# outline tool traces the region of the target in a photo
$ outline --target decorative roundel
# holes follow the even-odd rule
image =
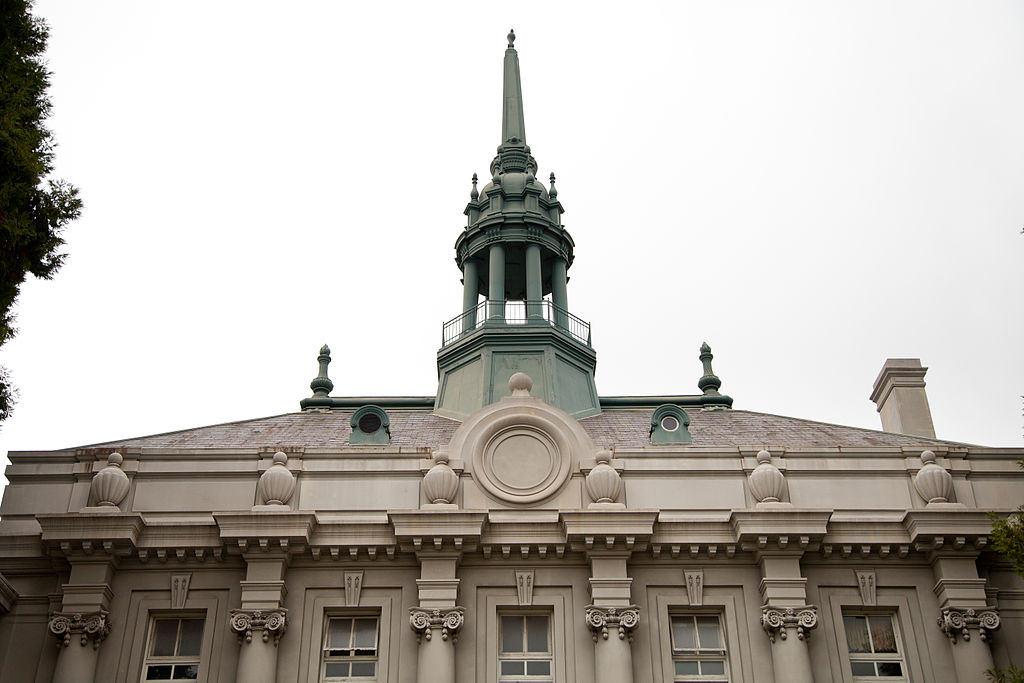
[[[468,419],[457,431],[449,446],[449,454],[471,464],[473,480],[488,494],[505,502],[517,504],[538,503],[553,496],[563,488],[581,456],[592,454],[595,448],[586,433],[576,420],[563,411],[527,394],[524,388],[520,395],[513,395],[483,408]]]

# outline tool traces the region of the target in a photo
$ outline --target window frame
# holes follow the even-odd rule
[[[840,644],[845,647],[846,659],[849,664],[847,671],[853,683],[867,683],[877,681],[909,681],[906,652],[899,627],[900,622],[898,616],[894,610],[843,608],[839,616],[842,627],[842,637]],[[879,653],[875,652],[861,653],[850,652],[847,638],[845,617],[887,617],[892,627],[897,653]],[[902,674],[898,676],[883,676],[875,675],[871,676],[857,675],[853,673],[852,667],[854,662],[900,662]],[[874,650],[870,627],[868,626],[868,636]]]
[[[345,611],[331,610],[324,613],[322,631],[319,650],[319,667],[316,680],[320,683],[336,683],[354,681],[379,681],[381,673],[381,657],[382,617],[379,610],[372,610],[361,609]],[[374,656],[357,656],[330,658],[328,646],[331,620],[351,619],[353,630],[355,619],[373,619],[376,623]],[[327,664],[331,662],[347,662],[351,663],[372,661],[375,665],[373,677],[361,676],[333,677],[328,679],[326,671]],[[334,648],[353,650],[357,648]]]
[[[523,608],[500,608],[497,612],[497,654],[495,667],[498,683],[509,683],[551,681],[555,681],[555,643],[554,633],[555,621],[553,611],[549,609],[537,608]],[[526,650],[519,652],[503,652],[502,647],[502,620],[506,617],[514,617],[523,619],[523,642],[525,648],[527,641],[527,635],[525,618],[531,616],[543,616],[547,618],[546,638],[547,642],[547,651],[542,653],[531,652]],[[502,661],[545,661],[549,663],[549,673],[541,675],[534,675],[526,673],[522,675],[502,675],[501,670]]]
[[[207,630],[207,614],[203,611],[154,611],[149,614],[148,619],[147,632],[145,637],[140,678],[141,683],[148,683],[152,681],[175,680],[191,680],[195,681],[204,680],[203,660],[202,658]],[[155,656],[151,653],[155,646],[156,628],[157,621],[177,621],[178,625],[175,640],[175,651],[181,638],[181,621],[186,620],[198,620],[202,622],[203,628],[199,640],[199,651],[195,656],[189,655]],[[196,665],[197,676],[192,679],[150,679],[147,674],[150,666],[167,666],[190,665]]]
[[[727,683],[730,679],[729,652],[727,632],[722,611],[713,609],[673,609],[668,612],[669,655],[671,660],[673,683],[713,681]],[[673,623],[675,619],[692,619],[695,635],[698,639],[697,643],[699,646],[699,636],[697,618],[717,618],[719,636],[722,648],[703,648],[699,647],[692,649],[676,648],[675,644]],[[679,674],[675,672],[676,662],[703,662],[705,661],[721,661],[723,665],[723,674]]]

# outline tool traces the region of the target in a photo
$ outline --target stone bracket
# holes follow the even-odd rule
[[[783,640],[787,639],[787,629],[792,628],[797,629],[797,637],[801,640],[805,640],[810,637],[810,632],[817,626],[818,616],[818,608],[812,604],[798,607],[774,607],[766,605],[762,607],[761,623],[762,627],[768,635],[771,642],[775,642],[777,637]]]
[[[981,640],[986,641],[991,640],[993,632],[1000,628],[1001,622],[997,608],[987,607],[980,609],[946,607],[941,610],[941,615],[937,620],[939,627],[954,645],[959,637],[966,641],[970,641],[970,628],[978,628]]]

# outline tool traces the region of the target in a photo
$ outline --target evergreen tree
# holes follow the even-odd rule
[[[48,33],[45,21],[31,14],[31,0],[3,0],[0,4],[0,346],[14,336],[12,307],[27,274],[50,279],[62,264],[65,255],[57,252],[64,243],[60,231],[81,213],[81,204],[77,189],[64,181],[49,178],[53,167],[54,138],[44,124],[52,106],[47,93],[50,75],[43,59]],[[15,392],[5,368],[0,367],[0,422],[9,416]]]

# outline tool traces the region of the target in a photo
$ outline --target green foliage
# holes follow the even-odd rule
[[[46,279],[51,278],[61,265],[65,256],[57,251],[64,244],[61,233],[66,224],[79,216],[82,206],[77,189],[65,182],[48,178],[53,169],[54,139],[44,123],[52,108],[48,97],[49,73],[43,60],[49,30],[41,18],[32,17],[30,0],[6,0],[0,4],[0,246],[0,346],[14,336],[12,307],[27,274]],[[6,370],[0,370],[0,422],[9,415],[14,395]]]
[[[1016,665],[1012,664],[1004,669],[989,669],[984,673],[992,683],[1024,683],[1024,669],[1018,668]]]
[[[1003,520],[993,513],[988,513],[994,524],[990,535],[993,549],[1006,557],[1012,564],[1016,573],[1024,579],[1024,503],[1015,512]],[[1019,466],[1024,470],[1024,457],[1017,461]]]

